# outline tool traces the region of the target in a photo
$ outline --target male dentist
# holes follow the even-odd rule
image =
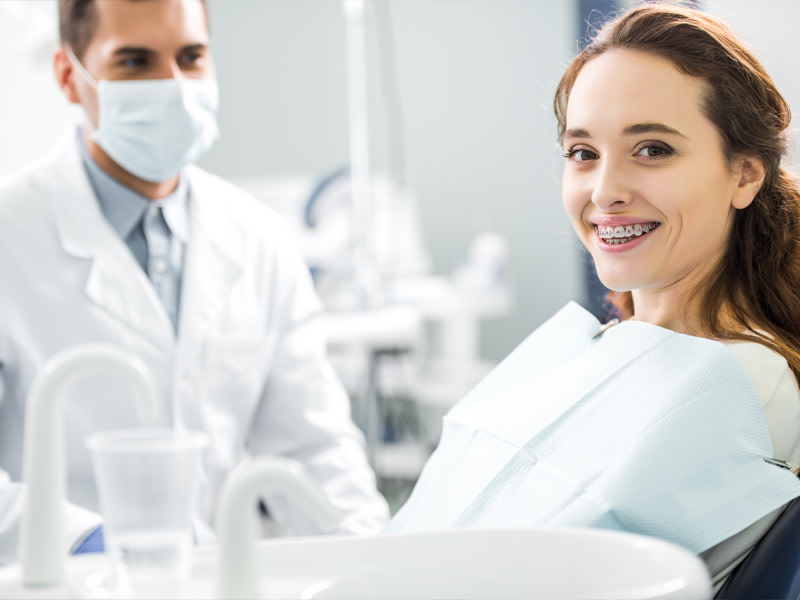
[[[207,8],[203,0],[59,0],[61,44],[54,61],[56,78],[68,101],[83,106],[86,125],[72,128],[47,158],[0,186],[0,565],[15,561],[24,487],[20,482],[26,396],[33,378],[51,356],[73,345],[90,342],[112,344],[142,359],[158,381],[165,426],[204,430],[209,436],[202,504],[197,515],[206,533],[211,532],[216,501],[226,475],[247,456],[279,455],[298,459],[344,517],[339,532],[368,533],[381,529],[389,514],[364,454],[362,435],[352,423],[347,395],[327,361],[318,317],[322,308],[301,257],[276,215],[230,184],[190,164],[216,139],[217,86],[209,41]],[[68,539],[63,540],[65,553],[97,548],[101,532],[90,460],[83,438],[97,430],[140,426],[131,398],[124,397],[117,381],[97,375],[76,383],[62,402],[66,443]],[[267,507],[285,534],[318,533],[303,511],[281,496],[266,496]]]

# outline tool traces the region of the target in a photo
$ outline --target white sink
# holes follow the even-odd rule
[[[260,542],[257,547],[261,597],[267,599],[411,600],[456,599],[506,600],[611,598],[622,599],[711,599],[711,584],[703,563],[694,555],[674,545],[648,537],[608,531],[579,529],[543,529],[539,530],[453,530],[444,532],[390,534],[372,537],[322,537]],[[114,596],[103,560],[78,558],[69,560],[68,591],[75,598],[109,598]],[[215,598],[218,558],[214,547],[194,551],[193,579],[184,593],[189,598]]]
[[[182,594],[188,598],[259,597],[267,599],[409,600],[458,599],[531,600],[539,597],[554,600],[594,598],[702,600],[712,597],[709,577],[701,560],[684,549],[656,539],[625,533],[586,529],[459,530],[425,533],[400,533],[366,537],[334,536],[253,542],[256,497],[266,489],[282,490],[311,512],[322,525],[336,523],[337,514],[299,465],[286,459],[262,457],[239,466],[228,479],[220,500],[216,527],[220,546],[195,549],[192,558],[192,577]],[[114,592],[105,555],[85,555],[64,559],[62,545],[63,468],[59,451],[60,413],[57,409],[60,387],[83,369],[104,365],[114,368],[140,388],[143,405],[156,405],[146,372],[128,357],[106,347],[87,347],[66,351],[44,369],[30,400],[26,436],[26,481],[30,487],[22,538],[22,566],[0,568],[0,598],[114,598]],[[156,584],[154,597],[165,597]]]

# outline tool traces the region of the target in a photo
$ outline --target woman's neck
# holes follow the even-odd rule
[[[705,328],[701,319],[698,299],[692,295],[682,292],[670,293],[670,290],[663,290],[656,293],[652,293],[646,290],[635,290],[632,292],[634,309],[634,318],[638,321],[649,323],[680,333],[698,336],[703,336]]]

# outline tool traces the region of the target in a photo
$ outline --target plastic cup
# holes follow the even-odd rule
[[[110,559],[112,583],[119,596],[179,597],[190,575],[193,539],[192,526],[192,513],[198,485],[202,452],[209,441],[205,433],[159,429],[136,429],[102,432],[90,435],[86,441],[92,457],[100,510],[103,516],[106,552]]]

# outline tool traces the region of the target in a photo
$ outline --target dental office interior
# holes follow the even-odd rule
[[[219,139],[197,164],[229,180],[279,212],[299,241],[324,306],[329,357],[350,395],[353,418],[365,436],[368,457],[393,514],[402,505],[439,440],[442,416],[539,325],[572,299],[607,319],[603,291],[560,203],[563,159],[557,143],[551,96],[564,68],[602,16],[637,3],[629,0],[207,0],[212,44],[220,92]],[[52,76],[52,55],[58,39],[55,0],[5,0],[0,3],[0,80],[6,82],[0,95],[0,178],[14,174],[48,150],[62,133],[68,118],[80,119],[78,109],[66,103]],[[800,4],[795,0],[701,0],[689,3],[725,20],[752,46],[795,112],[800,111],[800,84],[794,47]],[[410,543],[393,550],[406,556],[408,573],[445,582],[451,575],[414,556],[418,549]],[[317,550],[287,545],[265,554],[273,566],[291,571],[293,555],[313,563]],[[475,571],[493,570],[511,581],[526,567],[476,551],[482,562]],[[324,588],[301,597],[382,597],[364,582],[349,588]],[[621,582],[637,557],[621,544],[617,562],[606,565],[607,576]],[[379,575],[384,584],[403,588],[399,569]],[[457,543],[440,549],[456,563],[461,556]],[[686,597],[662,589],[652,597]],[[445,597],[472,597],[475,587]],[[547,546],[557,556],[560,541],[552,539]],[[568,589],[564,580],[548,594]],[[451,577],[466,580],[464,568]],[[362,558],[383,550],[367,548]],[[333,560],[320,549],[320,562]],[[515,548],[513,535],[502,546]]]

